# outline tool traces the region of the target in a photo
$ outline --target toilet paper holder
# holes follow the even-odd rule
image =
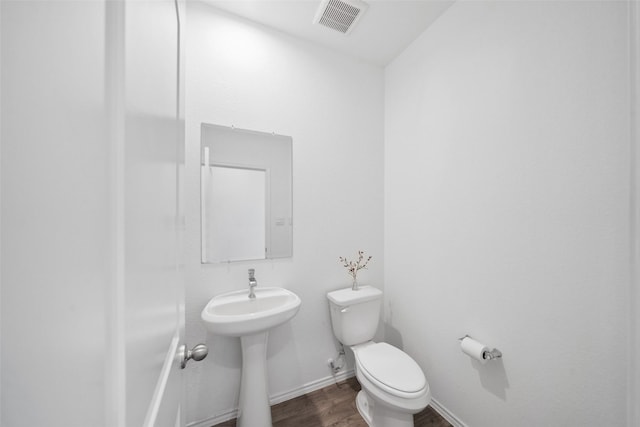
[[[502,357],[502,352],[496,348],[494,348],[491,350],[483,352],[482,357],[486,360],[491,360]],[[469,335],[467,334],[462,337],[458,338],[459,342],[466,338],[473,338]]]

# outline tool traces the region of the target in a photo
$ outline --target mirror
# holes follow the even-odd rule
[[[292,138],[288,136],[202,123],[201,131],[201,263],[216,263],[249,260],[292,257]]]

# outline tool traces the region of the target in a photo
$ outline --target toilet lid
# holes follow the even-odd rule
[[[426,379],[421,369],[415,361],[408,355],[399,349],[386,343],[377,343],[357,350],[357,358],[360,366],[367,377],[374,382],[378,382],[390,388],[401,392],[410,393],[418,392],[425,388],[426,384]]]

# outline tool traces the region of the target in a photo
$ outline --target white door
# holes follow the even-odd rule
[[[122,199],[116,202],[122,213],[121,247],[117,252],[124,254],[121,260],[123,309],[121,313],[123,337],[119,362],[124,388],[119,404],[125,408],[125,427],[171,427],[184,425],[184,417],[181,411],[184,387],[178,351],[184,340],[184,287],[181,255],[183,222],[181,182],[184,145],[182,73],[179,2],[172,0],[126,0],[119,13],[124,19],[123,37],[124,49],[124,79],[120,107],[125,121],[120,125],[123,144],[119,150],[118,191]]]

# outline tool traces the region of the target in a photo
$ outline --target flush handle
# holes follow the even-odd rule
[[[208,347],[204,344],[198,344],[190,350],[187,349],[185,345],[182,345],[179,350],[181,354],[181,368],[184,369],[188,361],[192,359],[195,361],[200,361],[204,359],[208,354]]]
[[[349,311],[350,310],[350,306],[348,306],[343,308],[339,311],[342,313],[345,313]]]

